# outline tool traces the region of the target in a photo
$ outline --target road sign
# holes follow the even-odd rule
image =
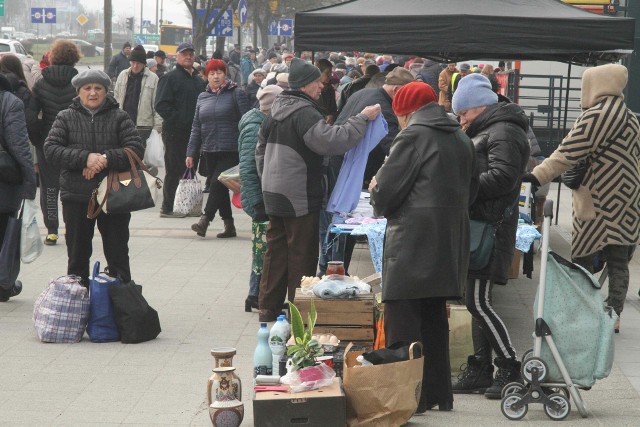
[[[82,26],[86,24],[89,20],[84,14],[80,14],[76,19],[77,22]]]
[[[269,25],[269,35],[282,36],[292,36],[293,32],[293,19],[282,19],[278,20],[272,20]]]
[[[31,8],[31,23],[42,24],[51,24],[56,23],[56,8]]]
[[[134,33],[132,38],[138,42],[138,44],[159,44],[160,40],[160,35],[158,34],[146,34]],[[139,42],[137,41],[140,40]]]
[[[237,8],[239,20],[241,25],[245,25],[246,21],[247,21],[248,11],[246,3],[246,0],[240,0]]]
[[[221,13],[222,15],[209,35],[212,36],[216,36],[233,37],[233,12],[230,8]],[[220,12],[220,9],[212,9],[212,10],[207,20],[207,25],[214,21]],[[197,9],[197,17],[201,20],[205,15],[207,10],[203,9]]]
[[[4,16],[4,8],[5,4],[4,0],[0,0],[0,16]]]
[[[142,27],[143,28],[147,28],[151,26],[151,21],[149,20],[143,20]]]

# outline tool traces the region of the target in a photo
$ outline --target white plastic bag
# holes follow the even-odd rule
[[[42,253],[44,246],[43,241],[41,237],[36,218],[39,210],[37,203],[33,200],[23,200],[22,213],[21,211],[22,221],[20,247],[21,262],[26,263],[30,263],[36,260]]]
[[[160,134],[154,129],[153,129],[146,143],[145,155],[143,160],[146,165],[158,167],[164,167],[164,148],[162,138]]]
[[[320,364],[313,366],[300,369],[287,374],[281,378],[281,383],[289,385],[291,393],[296,393],[308,391],[331,385],[336,375],[335,371],[324,363],[320,363]]]
[[[203,191],[200,182],[193,169],[187,169],[180,180],[176,192],[174,200],[173,212],[188,215],[201,215],[202,211],[203,197]]]

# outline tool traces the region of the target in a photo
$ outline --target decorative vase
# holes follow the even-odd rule
[[[211,349],[211,354],[214,358],[214,368],[229,367],[233,367],[233,358],[236,354],[236,349],[231,347],[219,347]],[[234,378],[237,385],[237,391],[236,398],[240,401],[242,401],[242,392],[241,381],[239,376],[233,372],[232,375]],[[211,386],[209,383],[208,391],[209,397],[211,394]],[[210,382],[215,375],[215,372],[210,378]],[[211,398],[209,398],[209,404],[213,403],[212,402]]]
[[[231,367],[218,367],[213,370],[214,374],[209,378],[208,389],[209,413],[213,426],[218,427],[236,427],[240,425],[243,419],[244,413],[244,405],[238,398],[238,394],[240,390],[240,383],[234,374],[235,368]]]

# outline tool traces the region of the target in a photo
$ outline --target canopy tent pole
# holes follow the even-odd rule
[[[564,131],[563,135],[563,139],[567,131],[567,126],[568,104],[569,100],[570,84],[572,63],[570,61],[568,64],[567,79],[565,95],[564,115],[563,122],[563,127]],[[561,183],[561,179],[558,183],[557,196],[556,210],[555,221],[555,225],[557,225],[558,221],[560,201],[561,189],[562,181]]]

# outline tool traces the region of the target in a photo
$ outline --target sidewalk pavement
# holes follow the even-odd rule
[[[244,300],[247,294],[251,259],[250,218],[234,208],[238,238],[216,240],[215,235],[222,227],[220,219],[215,219],[206,238],[199,238],[189,229],[195,218],[161,219],[157,208],[132,214],[130,252],[133,278],[143,285],[144,296],[159,313],[163,331],[155,341],[133,345],[117,343],[93,344],[86,337],[77,344],[44,344],[39,342],[32,325],[33,302],[51,279],[65,274],[67,262],[63,228],[58,246],[46,247],[42,256],[32,264],[23,265],[20,278],[24,284],[23,294],[0,305],[0,373],[0,426],[32,426],[139,425],[210,426],[205,388],[213,366],[210,348],[232,345],[238,350],[233,362],[244,384],[245,426],[253,425],[251,397],[252,358],[259,326],[257,313],[244,313]],[[640,307],[637,294],[640,282],[640,259],[631,262],[631,281],[620,334],[616,336],[615,364],[611,375],[583,394],[590,416],[583,420],[575,407],[563,425],[598,426],[640,425]],[[539,260],[537,256],[533,279],[520,278],[494,290],[495,306],[508,327],[519,355],[532,347],[533,316],[532,307],[538,281]],[[499,400],[491,401],[477,395],[455,395],[454,412],[429,411],[424,415],[413,417],[409,425],[491,426],[511,424],[501,413]],[[561,254],[568,257],[569,243],[563,238],[570,234],[571,201],[569,190],[562,190],[559,225],[553,227],[551,247]],[[364,277],[373,272],[367,247],[357,244],[351,273]],[[531,405],[521,425],[551,425],[541,406]],[[99,233],[95,233],[92,260],[104,260]]]

